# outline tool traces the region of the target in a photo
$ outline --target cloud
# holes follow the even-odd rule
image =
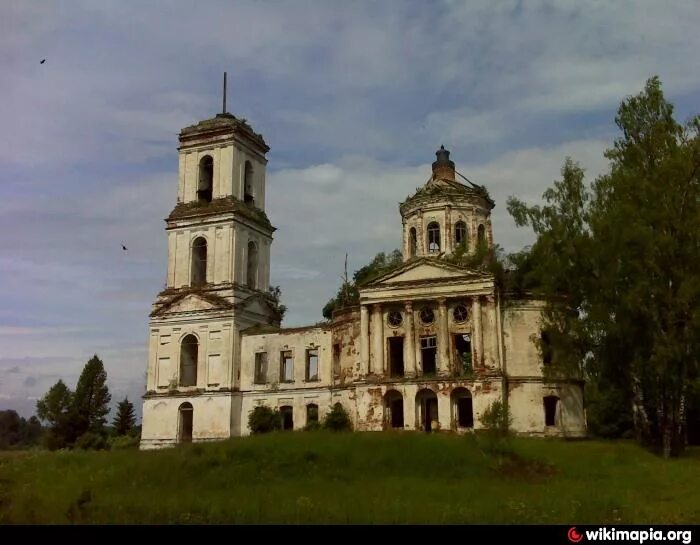
[[[23,385],[30,388],[36,385],[38,381],[35,377],[29,376],[30,377],[26,377],[23,383]]]
[[[624,95],[639,92],[648,76],[659,73],[668,96],[678,103],[678,118],[685,118],[700,88],[700,11],[695,0],[681,0],[668,6],[659,2],[475,1],[329,3],[309,0],[220,3],[169,2],[167,7],[106,0],[55,4],[16,2],[0,7],[6,24],[0,37],[3,100],[0,106],[6,137],[0,149],[0,299],[1,370],[18,369],[17,373],[3,373],[2,400],[33,410],[26,397],[36,397],[61,376],[73,386],[85,362],[96,352],[105,362],[113,394],[137,399],[143,392],[149,308],[165,277],[167,248],[163,219],[175,204],[177,188],[177,134],[181,128],[218,112],[221,106],[221,72],[228,71],[228,110],[248,119],[271,145],[267,175],[267,213],[277,229],[272,250],[272,282],[282,286],[288,326],[316,321],[325,302],[335,293],[347,254],[351,273],[378,252],[397,248],[402,240],[398,203],[427,180],[435,148],[444,143],[463,174],[488,187],[497,204],[493,217],[496,241],[512,251],[533,240],[530,231],[515,229],[505,210],[505,199],[513,193],[533,203],[556,177],[566,154],[580,160],[591,178],[606,167],[601,151],[612,142],[614,110]]]

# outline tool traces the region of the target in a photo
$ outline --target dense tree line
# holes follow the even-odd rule
[[[4,410],[0,412],[0,450],[12,448],[24,448],[34,446],[39,444],[42,434],[42,427],[40,422],[34,415],[28,419],[21,417],[15,410]]]

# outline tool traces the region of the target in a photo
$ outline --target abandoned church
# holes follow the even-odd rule
[[[265,213],[267,144],[246,121],[224,111],[179,132],[178,202],[166,220],[168,251],[167,286],[157,297],[151,313],[147,381],[144,398],[141,449],[157,448],[181,442],[217,440],[249,434],[248,415],[259,404],[279,409],[283,429],[300,430],[341,403],[349,414],[356,430],[374,431],[390,429],[464,432],[480,427],[479,417],[496,399],[508,403],[514,433],[533,435],[583,436],[586,430],[582,382],[574,380],[546,381],[542,373],[547,357],[539,348],[543,303],[530,298],[502,296],[492,275],[453,264],[449,258],[458,248],[472,253],[480,245],[494,245],[490,215],[494,204],[482,186],[459,182],[448,151],[441,147],[426,184],[399,206],[403,233],[403,263],[360,288],[360,305],[336,311],[330,321],[307,327],[281,328],[276,302],[268,293],[270,282],[270,250],[275,230]]]

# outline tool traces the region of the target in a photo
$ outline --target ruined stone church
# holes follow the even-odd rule
[[[507,296],[500,293],[491,274],[450,264],[449,256],[458,248],[472,253],[479,244],[494,245],[490,214],[495,205],[482,186],[459,182],[448,151],[441,146],[426,184],[400,205],[404,263],[360,289],[360,305],[336,312],[330,321],[308,327],[282,328],[276,303],[269,294],[270,250],[275,229],[265,214],[267,145],[246,121],[226,112],[180,130],[177,203],[166,220],[168,248],[167,286],[157,297],[151,311],[147,383],[143,409],[141,449],[157,448],[181,442],[218,440],[249,434],[248,415],[259,404],[279,409],[282,429],[297,430],[319,420],[338,403],[348,411],[356,430],[376,431],[389,429],[464,432],[480,428],[479,418],[490,404],[499,399],[508,405],[515,433],[533,435],[580,436],[586,434],[582,382],[573,380],[546,381],[542,372],[548,356],[537,347],[541,334],[543,302]]]

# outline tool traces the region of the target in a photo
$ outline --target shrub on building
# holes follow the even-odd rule
[[[249,414],[248,424],[252,434],[266,433],[281,429],[281,418],[278,410],[274,410],[266,406],[256,406]]]
[[[333,431],[352,431],[352,422],[346,410],[340,403],[336,403],[330,412],[325,416],[323,427],[326,429]]]

